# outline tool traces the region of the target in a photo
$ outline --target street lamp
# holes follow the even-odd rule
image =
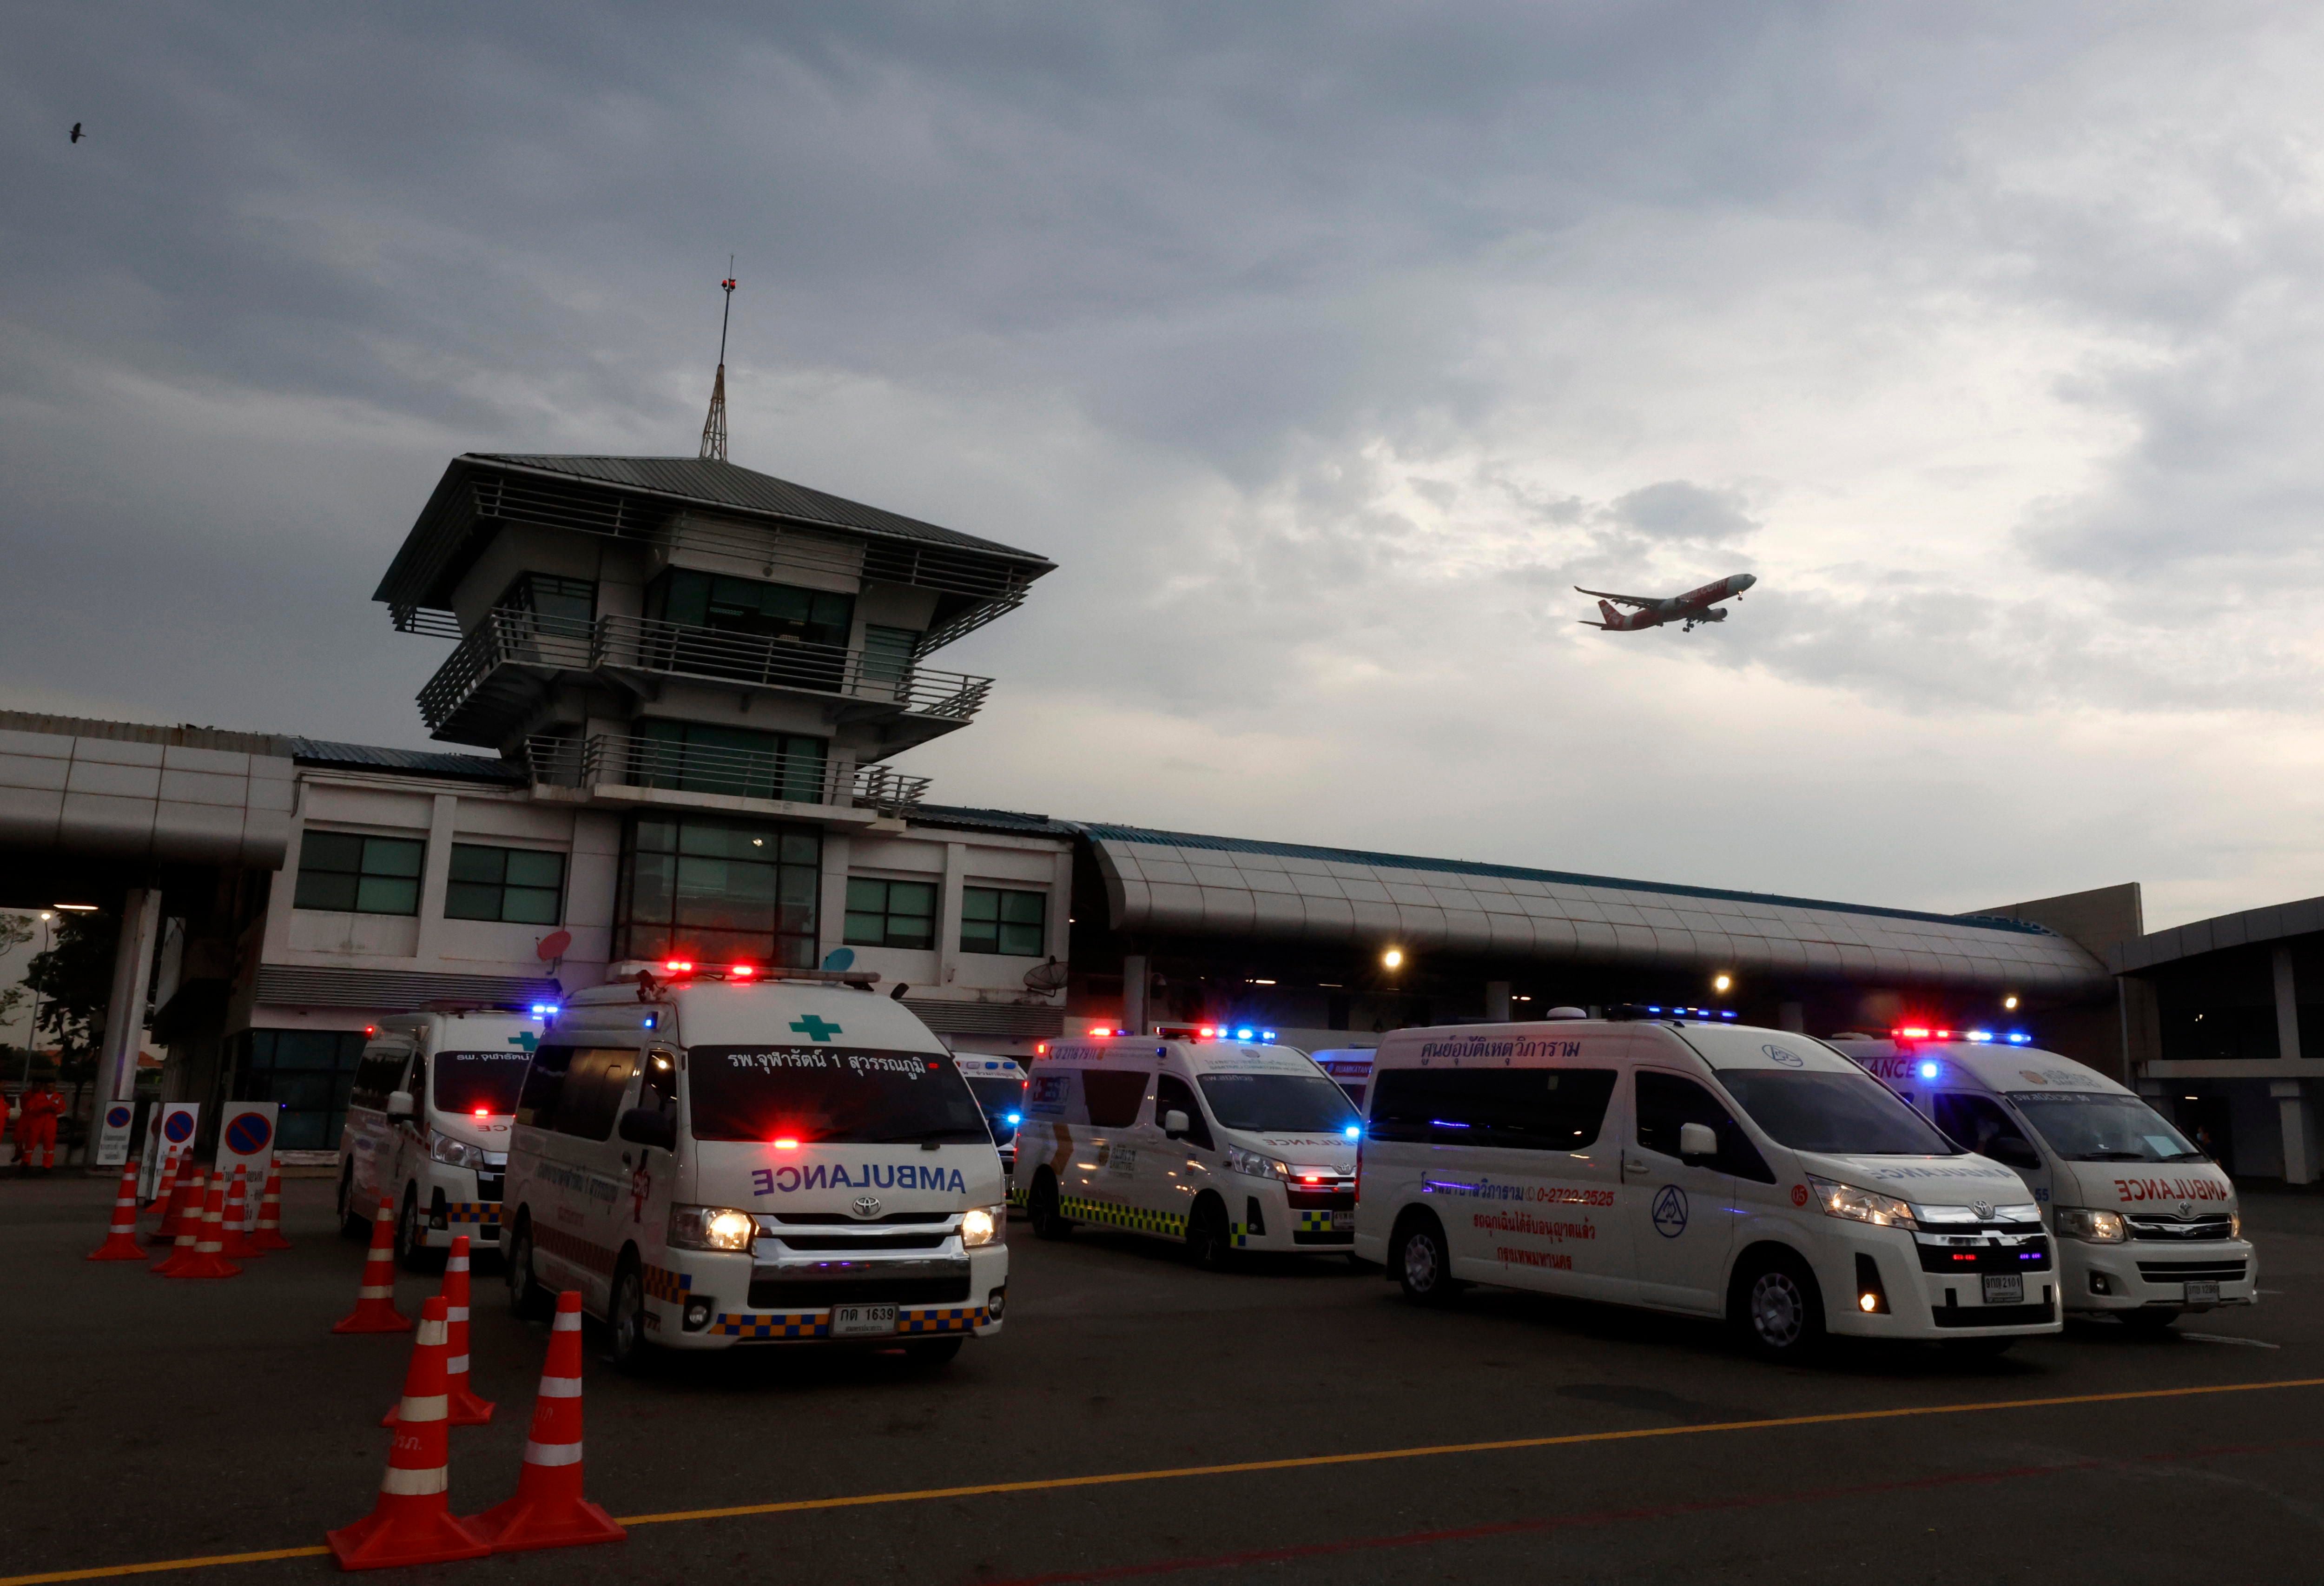
[[[1400,968],[1404,961],[1404,954],[1400,948],[1389,947],[1381,954],[1381,964],[1388,969],[1392,971]]]
[[[1723,973],[1715,976],[1712,982],[1715,991],[1725,994],[1732,985],[1731,976]]]

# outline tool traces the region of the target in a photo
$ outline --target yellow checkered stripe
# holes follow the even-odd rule
[[[1251,1233],[1247,1225],[1237,1222],[1230,1224],[1231,1244],[1236,1249],[1246,1248]]]
[[[828,1337],[830,1332],[830,1310],[819,1310],[761,1314],[720,1314],[709,1330],[714,1333],[735,1338],[753,1340]],[[972,1331],[988,1323],[989,1312],[984,1305],[952,1307],[903,1307],[898,1313],[899,1334],[926,1334]]]
[[[447,1225],[456,1223],[473,1223],[498,1229],[501,1208],[499,1203],[459,1202],[447,1202],[444,1213]]]
[[[1105,1202],[1076,1197],[1060,1196],[1060,1211],[1069,1219],[1176,1238],[1184,1238],[1187,1220],[1184,1213],[1157,1212]]]
[[[1333,1214],[1330,1210],[1315,1211],[1297,1211],[1295,1232],[1310,1233],[1327,1233],[1334,1231]]]
[[[647,1297],[670,1304],[681,1304],[690,1291],[691,1276],[648,1264],[643,1268],[644,1289]]]
[[[1006,1203],[1013,1208],[1023,1209],[1028,1205],[1028,1194],[1024,1188],[1012,1177],[1010,1181]]]

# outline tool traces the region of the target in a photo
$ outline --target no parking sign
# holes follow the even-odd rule
[[[120,1166],[127,1160],[128,1146],[135,1111],[134,1103],[126,1101],[118,1101],[106,1104],[101,1114],[94,1166]]]
[[[162,1103],[150,1115],[146,1150],[140,1168],[140,1194],[148,1199],[157,1191],[162,1163],[173,1151],[180,1153],[181,1165],[191,1158],[181,1154],[189,1152],[198,1120],[199,1103],[177,1102]]]
[[[254,1222],[260,1197],[269,1170],[275,1138],[279,1102],[228,1102],[223,1111],[216,1160],[219,1174],[230,1177],[237,1164],[244,1168],[248,1190],[245,1228]]]

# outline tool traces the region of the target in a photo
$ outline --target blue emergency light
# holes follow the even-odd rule
[[[1255,1030],[1250,1027],[1241,1027],[1237,1029],[1236,1037],[1239,1040],[1250,1041],[1255,1036]]]
[[[1006,1115],[1006,1120],[1010,1126],[1021,1124],[1021,1113],[1012,1112]]]
[[[1360,1135],[1360,1126],[1351,1125],[1346,1127],[1343,1131],[1346,1138],[1352,1139],[1359,1139]]]
[[[1939,1076],[1940,1065],[1933,1061],[1924,1061],[1919,1066],[1920,1076],[1925,1080],[1933,1080]]]
[[[556,1016],[560,1010],[558,1004],[549,1002],[538,1002],[530,1005],[530,1015],[535,1018],[548,1018]]]
[[[2029,1034],[2020,1031],[2014,1031],[2007,1034],[2005,1038],[2008,1044],[2018,1045],[2029,1045],[2033,1037]]]

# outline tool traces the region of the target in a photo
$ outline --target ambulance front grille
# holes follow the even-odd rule
[[[2222,1213],[2183,1219],[2154,1215],[2126,1214],[2132,1240],[2139,1241],[2178,1242],[2229,1240],[2235,1234],[2232,1216]]]
[[[2179,1261],[2140,1261],[2137,1265],[2142,1278],[2151,1283],[2169,1283],[2192,1281],[2239,1282],[2246,1275],[2246,1263],[2241,1259],[2182,1262]]]
[[[890,1304],[903,1305],[935,1305],[964,1303],[970,1296],[970,1277],[964,1268],[956,1277],[858,1277],[836,1280],[753,1279],[747,1295],[751,1310],[814,1309],[845,1305]]]

